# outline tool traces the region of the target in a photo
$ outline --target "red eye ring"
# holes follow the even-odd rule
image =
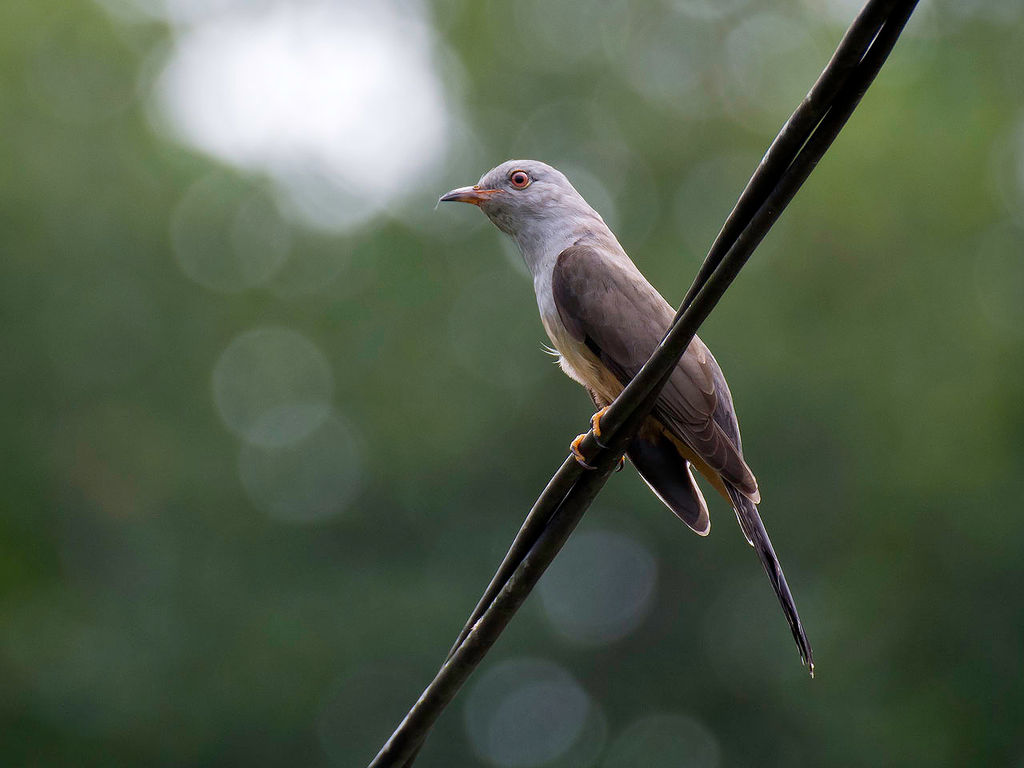
[[[532,182],[529,176],[524,170],[515,170],[509,175],[509,180],[513,187],[520,189],[525,189]]]

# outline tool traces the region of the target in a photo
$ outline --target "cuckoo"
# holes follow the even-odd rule
[[[600,416],[652,354],[673,321],[675,311],[635,266],[605,222],[557,169],[537,161],[513,159],[487,172],[476,185],[454,189],[440,199],[477,205],[497,227],[514,239],[531,273],[541,318],[564,372],[587,390],[597,410],[592,421],[595,437],[600,438]],[[743,534],[756,551],[782,607],[803,660],[813,672],[812,652],[785,577],[756,507],[760,500],[758,482],[743,456],[739,428],[732,397],[722,371],[708,347],[695,335],[646,419],[627,448],[626,456],[657,497],[698,535],[710,533],[709,509],[694,476],[694,468],[731,504]],[[590,467],[580,449],[581,435],[570,447],[580,464]]]

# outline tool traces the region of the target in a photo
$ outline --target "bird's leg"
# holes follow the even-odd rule
[[[597,467],[588,463],[579,446],[583,440],[587,437],[587,433],[584,433],[577,436],[570,444],[570,450],[573,456],[580,465],[586,469],[591,470],[597,469]]]
[[[601,435],[600,420],[608,409],[608,406],[604,406],[592,415],[591,420],[592,431],[598,444],[603,448],[608,448],[600,440]]]
[[[606,448],[608,447],[599,439],[601,436],[600,421],[610,406],[604,406],[592,415],[591,420],[592,429],[595,439],[599,446]],[[617,472],[623,469],[626,458],[621,456],[615,471]]]
[[[576,437],[572,442],[570,446],[571,453],[579,464],[587,469],[596,469],[596,467],[588,463],[580,448],[580,444],[587,435],[584,433]],[[600,419],[608,409],[608,406],[604,406],[594,413],[591,419],[591,425],[595,440],[600,447],[607,448],[599,439],[601,434],[600,423]],[[619,461],[615,471],[621,471],[625,462],[625,456],[619,458]]]

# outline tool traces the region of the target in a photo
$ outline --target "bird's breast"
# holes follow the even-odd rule
[[[545,313],[542,306],[541,311],[542,322],[555,350],[559,353],[559,364],[564,373],[599,397],[606,404],[611,403],[623,389],[622,383],[609,371],[595,354],[583,342],[572,337],[564,326],[556,311],[552,313]]]

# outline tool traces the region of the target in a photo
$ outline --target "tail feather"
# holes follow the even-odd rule
[[[690,464],[679,452],[672,441],[660,432],[646,431],[636,436],[630,444],[627,455],[644,481],[665,505],[693,530],[704,537],[710,532],[710,520],[706,502],[694,479]]]
[[[814,673],[812,649],[804,630],[781,566],[754,503],[731,485],[726,486],[740,526],[748,542],[754,547],[781,605],[790,626],[793,637],[798,647],[802,661],[807,664],[812,678]]]

